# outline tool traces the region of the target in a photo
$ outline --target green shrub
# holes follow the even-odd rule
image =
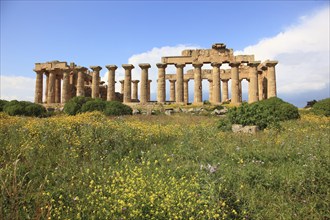
[[[23,115],[24,111],[24,103],[22,103],[16,100],[13,100],[9,102],[4,106],[4,112],[5,112],[10,115],[12,116],[17,115]]]
[[[220,119],[220,120],[218,124],[218,129],[220,129],[220,130],[225,132],[226,131],[231,131],[232,124],[230,120],[229,121],[228,117],[227,117]]]
[[[326,99],[321,100],[315,103],[312,108],[312,112],[318,115],[324,115],[328,117],[330,116],[330,98],[326,98]]]
[[[98,111],[102,112],[104,111],[106,106],[106,102],[101,99],[96,99],[88,101],[86,103],[82,105],[81,112],[87,112]]]
[[[249,104],[244,103],[239,107],[235,107],[229,110],[228,115],[229,119],[232,124],[242,124],[243,126],[248,125],[257,125],[261,129],[263,129],[270,125],[278,125],[278,122],[283,121],[294,119],[298,119],[300,117],[299,115],[298,108],[289,103],[285,102],[277,97],[274,97],[269,99],[263,100],[255,103]]]
[[[34,116],[38,117],[40,116],[44,116],[46,115],[46,111],[45,107],[44,107],[41,105],[33,103],[30,104],[25,107],[25,115],[28,116]]]
[[[108,115],[131,115],[132,113],[132,109],[128,106],[120,102],[116,101],[108,101],[110,102],[106,102],[106,107],[104,111],[105,114]]]
[[[84,104],[89,101],[93,99],[89,97],[78,96],[71,99],[64,105],[64,109],[63,110],[66,114],[71,115],[76,115],[76,114],[81,112],[81,109]]]
[[[1,113],[4,109],[4,106],[9,102],[6,100],[1,100],[0,98],[0,111]]]
[[[20,101],[14,100],[9,102],[8,102],[4,105],[3,110],[3,111],[12,116],[17,115],[32,116],[41,117],[39,116],[44,116],[46,112],[46,109],[42,106],[41,105],[25,101]]]

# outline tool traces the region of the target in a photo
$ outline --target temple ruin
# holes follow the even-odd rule
[[[206,49],[184,50],[181,56],[177,56],[161,57],[161,63],[156,64],[158,69],[157,92],[157,103],[174,102],[180,104],[188,104],[188,81],[194,80],[194,97],[193,104],[203,104],[202,80],[208,80],[209,84],[209,101],[213,104],[221,104],[222,102],[229,101],[235,105],[239,105],[242,101],[242,88],[241,83],[243,79],[249,81],[248,90],[248,102],[250,103],[276,96],[276,82],[275,67],[278,62],[267,60],[263,62],[253,60],[255,55],[234,55],[233,49],[228,49],[224,43],[217,43],[212,45],[212,49]],[[148,70],[152,65],[145,63],[138,64],[141,69],[141,78],[138,80],[132,80],[132,71],[135,67],[131,64],[122,64],[125,71],[125,79],[117,81],[121,84],[121,92],[115,92],[115,77],[116,65],[109,65],[105,66],[108,70],[108,84],[100,80],[100,70],[103,68],[99,66],[90,66],[90,70],[86,67],[78,66],[74,63],[67,64],[67,62],[53,61],[44,63],[36,63],[34,70],[36,74],[35,103],[45,103],[49,104],[58,103],[65,103],[71,98],[77,96],[83,96],[95,98],[101,98],[108,101],[119,100],[127,104],[137,102],[143,104],[150,102],[150,85],[152,82],[148,77]],[[166,68],[170,65],[176,66],[176,73],[166,73]],[[170,94],[167,100],[166,96],[166,81],[169,81]],[[184,72],[185,65],[193,64],[194,69]],[[212,69],[202,69],[203,64],[211,64]],[[43,94],[43,77],[46,76],[45,94]],[[231,69],[221,69],[222,64],[228,64]],[[231,97],[229,97],[228,86],[229,80],[231,83]],[[140,82],[140,89],[138,92],[138,85]]]

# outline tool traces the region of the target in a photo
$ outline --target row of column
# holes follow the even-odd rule
[[[72,75],[70,76],[69,70],[56,69],[48,71],[42,70],[35,70],[36,74],[35,95],[35,103],[42,103],[43,95],[43,75],[46,74],[46,79],[45,98],[47,103],[59,103],[68,101],[72,96],[72,89],[73,85],[77,85],[76,95],[84,96],[84,86],[85,82],[84,73],[88,68],[80,67],[82,68],[77,68],[78,74],[77,80]],[[63,80],[63,83],[60,81]],[[62,89],[61,87],[62,84]]]
[[[221,87],[221,84],[219,82],[219,91],[218,88],[215,92],[216,95],[217,93],[216,99],[220,98],[221,96],[222,94],[222,98],[221,99],[224,101],[228,100],[229,96],[228,95],[228,81],[230,80],[221,80],[223,86]],[[169,79],[170,85],[170,101],[174,102],[176,101],[175,97],[176,87],[176,80],[174,79],[170,80]],[[188,99],[189,95],[189,88],[188,84],[190,80],[191,79],[184,79],[184,101],[183,101],[186,105],[189,101]],[[213,95],[214,91],[213,80],[210,79],[209,82],[209,100],[211,100],[211,101],[215,99]],[[222,88],[222,91],[221,93],[221,89]]]
[[[183,69],[186,64],[175,64],[176,68],[176,80],[170,80],[170,101],[175,101],[178,103],[188,103],[188,80],[184,80]],[[222,64],[220,63],[211,63],[212,68],[212,79],[210,83],[210,101],[214,104],[219,104],[221,100],[220,68]],[[239,70],[240,62],[234,62],[229,64],[231,68],[231,104],[238,104],[242,102],[241,94],[241,90],[239,78]],[[258,72],[257,68],[260,62],[251,62],[248,64],[249,68],[249,101],[250,103],[258,101],[259,99],[258,78]],[[194,71],[194,104],[198,104],[202,103],[202,63],[193,63]],[[267,96],[272,97],[276,96],[275,66],[278,62],[267,63],[268,70],[267,77]],[[158,97],[157,101],[161,103],[165,101],[165,72],[166,64],[157,64],[158,69]],[[223,95],[222,100],[224,101],[228,99],[228,80],[222,80],[223,84]]]
[[[85,96],[85,72],[87,68],[77,66],[76,71],[78,72],[77,83],[71,81],[75,80],[70,77],[69,70],[63,70],[55,69],[46,73],[46,91],[47,103],[60,103],[62,97],[62,104],[70,99],[72,93],[71,88],[73,84],[77,85],[76,96]],[[176,80],[170,80],[170,101],[174,101],[178,103],[188,103],[188,80],[184,80],[184,70],[185,64],[175,64],[176,68]],[[122,64],[125,71],[125,77],[122,83],[123,102],[128,103],[137,98],[137,89],[139,81],[131,79],[131,73],[134,68],[133,64]],[[262,98],[258,96],[264,89],[263,83],[258,78],[258,72],[257,68],[260,62],[249,62],[249,102],[255,102]],[[219,104],[221,100],[220,68],[222,63],[211,63],[212,68],[212,80],[210,80],[210,101],[214,104]],[[239,70],[240,62],[234,62],[229,64],[231,68],[231,104],[238,104],[241,102],[239,74]],[[151,66],[147,63],[138,64],[141,69],[140,93],[140,103],[147,103],[150,99],[150,86],[151,80],[148,80],[148,70]],[[202,103],[202,63],[193,63],[194,71],[194,104],[198,104]],[[161,63],[157,63],[158,71],[158,81],[157,101],[164,104],[166,97],[165,80],[167,64]],[[276,62],[267,63],[268,70],[267,75],[267,98],[276,96],[276,89],[275,68]],[[116,65],[107,65],[108,75],[107,100],[112,101],[116,99],[115,92],[115,77]],[[96,98],[100,97],[100,70],[103,68],[99,66],[91,66],[92,72],[92,90],[91,94],[92,98]],[[42,103],[43,79],[44,70],[36,71],[35,103]],[[222,101],[228,100],[228,80],[221,80],[223,84],[222,95]],[[63,84],[61,89],[61,80],[63,77]],[[132,82],[133,84],[133,94],[132,91]]]

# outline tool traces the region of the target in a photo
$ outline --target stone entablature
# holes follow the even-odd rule
[[[233,49],[227,49],[225,44],[221,43],[217,43],[212,45],[212,49],[205,49],[187,50],[183,50],[182,52],[182,56],[176,56],[162,57],[162,62],[166,64],[175,64],[179,63],[186,64],[192,64],[196,62],[208,64],[209,63],[225,63],[238,62],[245,63],[249,62],[254,61],[254,55],[238,55],[234,56],[233,51]]]
[[[228,49],[225,44],[219,43],[212,45],[212,49],[206,49],[186,50],[182,51],[182,56],[171,56],[161,58],[162,62],[156,64],[158,69],[157,92],[157,102],[162,103],[166,102],[166,81],[169,81],[170,92],[169,101],[181,104],[185,104],[189,103],[189,81],[194,79],[194,104],[202,104],[203,99],[202,88],[202,80],[208,80],[209,84],[209,101],[214,104],[218,104],[230,100],[232,104],[240,104],[242,101],[242,90],[241,81],[245,79],[249,82],[248,92],[249,97],[248,99],[249,103],[276,96],[276,80],[275,67],[278,62],[267,60],[262,63],[254,60],[254,55],[233,55],[233,49]],[[139,102],[146,105],[150,101],[150,91],[149,68],[152,66],[148,63],[142,63],[138,65],[141,70],[141,76],[140,80],[132,80],[132,71],[135,67],[131,64],[122,64],[125,71],[125,76],[123,80],[118,80],[121,85],[121,93],[115,92],[115,72],[118,67],[115,65],[109,65],[105,66],[108,71],[108,83],[106,86],[100,79],[101,66],[90,66],[90,70],[85,67],[78,66],[74,63],[61,62],[57,60],[43,63],[36,63],[34,70],[36,74],[35,103],[40,103],[44,102],[49,104],[56,103],[64,103],[74,96],[85,96],[105,99],[109,101],[121,99],[124,103]],[[177,68],[175,74],[166,73],[166,69],[169,65],[173,65]],[[43,100],[43,77],[46,76],[45,95]],[[203,69],[203,64],[211,64],[212,69]],[[193,68],[185,72],[184,68],[191,63]],[[229,64],[230,69],[221,69],[222,64]],[[231,83],[231,97],[229,97],[228,86],[229,80]],[[140,91],[138,92],[138,85],[140,82]]]

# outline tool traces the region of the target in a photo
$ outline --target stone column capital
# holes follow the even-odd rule
[[[131,70],[135,68],[134,65],[130,64],[122,64],[122,67],[126,70]]]
[[[278,63],[278,61],[269,61],[269,60],[265,62],[265,65],[268,67],[275,67]]]
[[[175,83],[176,81],[176,79],[171,79],[169,80],[171,83]]]
[[[208,82],[212,83],[214,81],[212,79],[208,79]]]
[[[203,65],[203,63],[196,62],[192,64],[194,68],[201,68]]]
[[[222,82],[228,82],[230,80],[228,79],[221,79]]]
[[[33,69],[34,72],[36,72],[36,74],[44,73],[46,71],[44,69],[40,69],[40,70]]]
[[[212,67],[218,67],[219,68],[222,64],[223,63],[213,62],[211,64]]]
[[[97,66],[90,66],[90,68],[94,71],[100,71],[102,68],[103,67]]]
[[[104,66],[110,71],[111,70],[113,70],[113,71],[117,69],[118,67],[115,65],[108,65]]]
[[[85,67],[80,66],[76,66],[75,68],[78,72],[81,71],[83,72],[87,70],[87,68]]]
[[[137,80],[132,80],[132,83],[139,83],[141,81]]]
[[[165,63],[158,63],[155,65],[159,68],[166,68],[167,66],[167,64]]]
[[[189,82],[190,79],[184,79],[184,82]]]
[[[251,67],[258,67],[258,65],[262,62],[258,61],[251,61],[253,62],[249,62],[247,65]]]
[[[140,63],[139,66],[141,69],[147,69],[151,67],[152,66],[148,63]]]
[[[182,63],[178,63],[174,65],[178,68],[184,68],[186,64]]]
[[[228,66],[233,67],[239,67],[241,63],[239,62],[232,62],[228,64],[230,65]]]
[[[148,82],[151,83],[153,81],[149,79]]]
[[[119,80],[120,83],[124,83],[124,80]]]

